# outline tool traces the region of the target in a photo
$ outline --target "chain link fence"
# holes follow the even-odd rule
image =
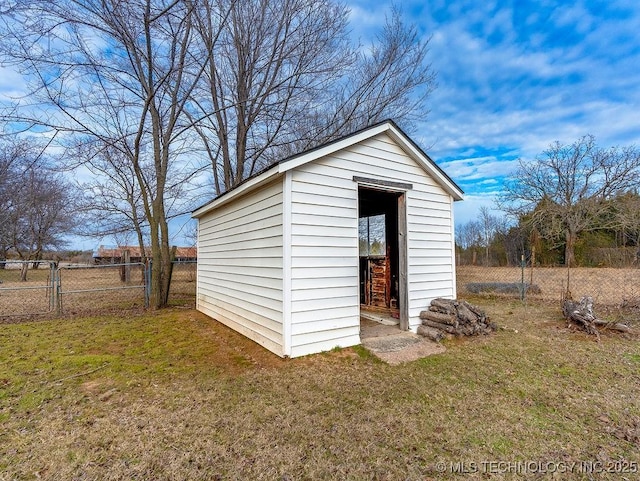
[[[38,261],[40,262],[4,260],[0,262],[0,319],[4,316],[20,316],[39,315],[53,312],[55,308],[55,263],[48,261]]]
[[[57,269],[57,287],[58,309],[59,313],[70,314],[116,311],[131,309],[140,309],[146,307],[146,269],[143,263],[84,266],[64,266]]]
[[[53,261],[0,261],[0,321],[8,321],[25,317],[57,314],[64,315],[102,313],[143,308],[148,305],[149,267],[141,263],[98,265],[57,266]],[[458,266],[456,270],[458,297],[481,296],[496,298],[516,298],[529,303],[542,302],[559,302],[567,291],[575,300],[587,295],[592,297],[598,308],[621,315],[629,313],[640,317],[640,267],[612,268],[595,268],[537,267],[524,258],[522,265],[517,267]],[[169,305],[195,307],[196,285],[196,261],[175,261],[173,265],[168,301]]]
[[[59,315],[96,314],[138,310],[148,307],[149,293],[150,266],[140,262],[136,263],[96,265],[57,265],[52,261],[1,261],[0,266],[0,322],[9,322],[26,318],[45,315]],[[175,261],[172,266],[172,279],[169,291],[168,301],[170,305],[177,305],[195,307],[196,285],[196,261]]]
[[[598,308],[607,312],[622,315],[630,313],[636,317],[640,317],[640,268],[634,267],[621,268],[603,267],[586,268],[546,267],[532,266],[527,259],[523,259],[522,266],[515,267],[458,266],[456,271],[458,297],[473,295],[501,298],[518,298],[529,303],[553,301],[559,303],[565,294],[577,300],[584,296],[591,296]]]
[[[174,261],[172,269],[172,278],[168,301],[169,305],[178,305],[195,308],[197,268],[197,261]]]

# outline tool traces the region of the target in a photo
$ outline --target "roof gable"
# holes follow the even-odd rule
[[[390,119],[307,151],[295,155],[279,162],[245,181],[234,188],[222,194],[212,201],[195,210],[191,216],[198,218],[210,211],[230,201],[243,193],[247,193],[272,180],[288,171],[327,156],[376,136],[382,133],[389,135],[407,155],[411,158],[449,194],[457,201],[463,198],[463,191],[437,164]]]
[[[463,192],[447,174],[421,149],[393,122],[388,120],[328,144],[319,147],[311,151],[299,154],[283,161],[278,164],[278,171],[282,173],[315,160],[329,155],[374,137],[381,133],[387,133],[426,173],[430,175],[456,200],[462,200]]]

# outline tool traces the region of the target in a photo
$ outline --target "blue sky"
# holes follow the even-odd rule
[[[551,0],[498,2],[470,0],[443,0],[429,1],[405,0],[399,3],[407,20],[416,24],[421,35],[431,38],[428,59],[437,75],[438,86],[429,99],[430,111],[411,135],[429,154],[466,192],[466,200],[455,205],[456,224],[474,219],[480,206],[493,207],[493,199],[500,190],[502,181],[515,168],[518,158],[532,159],[555,140],[569,143],[586,134],[593,134],[601,146],[640,144],[640,1],[621,0],[564,2]],[[347,0],[352,10],[351,25],[354,34],[365,44],[382,24],[392,2],[369,0]],[[18,74],[0,68],[0,96],[21,90],[22,81]],[[94,241],[82,242],[82,248],[92,248]]]
[[[466,200],[456,205],[456,224],[473,220],[481,204],[493,208],[493,199],[500,190],[502,181],[516,166],[518,158],[531,159],[556,140],[567,144],[586,134],[593,134],[601,146],[640,144],[640,1],[505,1],[447,0],[426,1],[406,0],[400,3],[406,20],[416,23],[422,35],[431,36],[429,60],[437,76],[438,87],[431,96],[429,114],[412,135],[429,154],[466,191]],[[366,42],[368,32],[382,23],[390,2],[350,0],[354,33]]]

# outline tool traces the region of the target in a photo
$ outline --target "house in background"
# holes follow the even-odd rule
[[[371,311],[382,312],[398,319],[398,329],[415,331],[420,324],[419,314],[435,297],[456,297],[453,203],[462,199],[463,192],[414,142],[391,121],[386,121],[335,141],[289,158],[248,179],[243,183],[193,212],[198,225],[197,308],[279,355],[293,357],[360,344],[361,313]]]
[[[108,246],[100,245],[93,254],[93,259],[95,264],[118,264],[124,262],[125,256],[125,251],[129,251],[129,262],[135,263],[142,262],[143,258],[151,258],[151,247],[145,247],[145,255],[143,256],[139,246]],[[175,262],[191,262],[197,260],[197,247],[176,247]]]

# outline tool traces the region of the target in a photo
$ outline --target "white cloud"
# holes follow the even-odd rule
[[[491,156],[489,157],[482,157],[450,161],[440,163],[441,167],[453,177],[460,182],[466,182],[474,180],[495,178],[497,176],[505,176],[510,174],[517,166],[517,160],[500,160],[495,157]]]
[[[574,26],[579,33],[586,33],[592,29],[594,23],[594,19],[586,8],[579,3],[568,5],[561,5],[554,9],[551,18],[555,25],[560,27],[567,26]]]
[[[516,30],[513,10],[489,4],[459,0],[448,4],[444,15],[444,4],[430,3],[416,20],[432,29],[431,52],[432,66],[438,74],[439,87],[432,95],[429,119],[418,130],[418,141],[429,146],[429,153],[435,160],[447,159],[439,164],[460,184],[471,185],[472,195],[457,207],[458,217],[473,216],[480,205],[487,205],[500,188],[500,177],[514,170],[518,157],[533,159],[554,141],[571,142],[586,134],[593,134],[601,146],[640,144],[640,70],[636,69],[640,62],[640,4],[626,2],[610,3],[608,8],[621,10],[608,19],[601,12],[604,8],[592,6],[587,0],[570,5],[543,4],[530,12],[521,12],[520,31]],[[568,39],[561,36],[562,32],[570,32]]]
[[[5,101],[22,96],[26,93],[27,87],[26,83],[21,75],[13,68],[0,66],[0,102]]]
[[[514,170],[518,157],[531,159],[548,147],[552,141],[571,142],[586,134],[593,134],[601,146],[640,144],[640,68],[640,3],[632,0],[617,0],[596,4],[588,0],[567,3],[553,0],[538,2],[508,2],[464,0],[405,0],[401,5],[405,17],[417,22],[419,31],[431,36],[429,60],[438,76],[438,89],[431,95],[429,120],[417,128],[416,139],[454,180],[464,184],[469,193],[465,202],[455,204],[457,221],[473,218],[481,204],[493,208],[493,198],[500,189],[500,179]],[[366,46],[384,22],[392,1],[348,0],[353,36]],[[21,77],[7,68],[0,68],[0,96],[24,91]]]
[[[454,203],[454,221],[456,226],[458,225],[465,224],[471,221],[477,220],[478,216],[478,212],[481,207],[486,207],[491,210],[493,215],[502,216],[503,214],[496,209],[494,194],[489,194],[485,195],[465,195],[464,200]]]

